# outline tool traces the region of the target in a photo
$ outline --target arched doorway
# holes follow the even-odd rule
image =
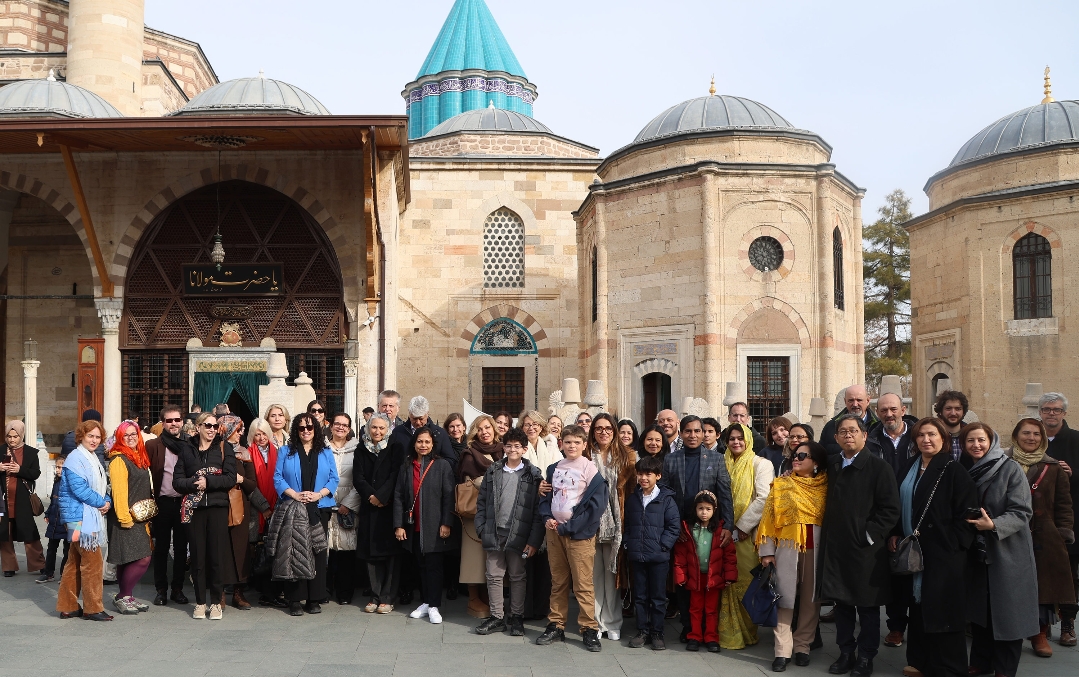
[[[334,251],[322,228],[300,204],[268,187],[242,181],[228,181],[201,188],[175,201],[150,223],[134,252],[127,282],[120,339],[123,358],[122,407],[153,421],[164,402],[189,404],[187,341],[196,337],[205,346],[217,346],[222,340],[223,324],[232,325],[243,347],[257,347],[269,337],[286,356],[291,380],[302,370],[312,378],[313,386],[332,411],[343,407],[344,384],[343,349],[348,334],[340,268]],[[184,264],[210,264],[215,234],[219,226],[227,266],[251,264],[280,264],[281,282],[272,292],[248,295],[228,287],[219,294],[184,293]],[[242,372],[234,374],[241,382],[210,384],[224,401],[237,392],[253,413],[259,413],[250,393],[258,383],[248,383]]]
[[[659,411],[672,408],[672,380],[670,375],[659,372],[654,372],[644,375],[641,380],[642,384],[644,413],[643,426],[648,426],[654,423]]]

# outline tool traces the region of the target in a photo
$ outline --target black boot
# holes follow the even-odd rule
[[[855,664],[855,657],[854,653],[841,653],[839,657],[834,663],[829,666],[828,671],[831,674],[847,674]]]
[[[549,623],[544,632],[537,638],[536,643],[538,645],[548,645],[557,640],[565,642],[565,636],[564,629],[560,628],[554,623]]]
[[[787,665],[791,659],[784,657],[776,657],[773,662],[771,668],[773,672],[782,672],[786,670]]]
[[[873,672],[873,658],[859,657],[857,663],[851,671],[852,677],[869,677]]]

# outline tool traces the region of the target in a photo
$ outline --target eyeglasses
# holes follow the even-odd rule
[[[321,408],[311,408],[308,413],[324,413],[325,410]]]
[[[538,423],[533,422],[529,421],[531,422],[526,422],[523,426],[523,428],[540,428],[541,430],[542,426]]]
[[[217,423],[215,422],[213,423],[203,423],[202,426],[203,428],[208,430],[212,430],[217,428]]]
[[[331,425],[336,428],[348,428],[350,424],[344,423],[340,423],[336,422]]]
[[[809,440],[808,436],[804,435],[790,435],[789,434],[788,439],[792,441],[805,440]]]
[[[600,433],[609,434],[613,434],[613,427],[607,426],[594,426],[594,429],[598,435]]]
[[[177,423],[182,422],[183,418],[167,418],[162,422],[167,423]]]
[[[314,430],[314,426],[312,425],[299,425],[298,428],[299,431],[312,431]]]
[[[1040,413],[1047,414],[1058,415],[1062,414],[1066,411],[1061,408],[1052,408],[1044,407],[1040,409]]]
[[[852,430],[848,429],[846,430],[841,430],[836,432],[836,436],[841,437],[855,437],[862,431],[858,430]]]
[[[810,454],[806,452],[799,452],[794,454],[792,458],[797,461],[803,461],[807,459],[810,455]]]

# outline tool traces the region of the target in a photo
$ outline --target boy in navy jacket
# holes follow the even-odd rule
[[[626,499],[623,543],[632,572],[632,585],[636,609],[637,633],[629,642],[630,648],[640,648],[651,642],[653,650],[664,650],[664,619],[667,601],[666,583],[672,551],[679,537],[681,522],[680,510],[673,491],[656,483],[662,478],[663,462],[654,456],[646,456],[635,464],[639,487]]]
[[[537,644],[546,646],[557,639],[563,641],[569,603],[568,596],[571,584],[580,608],[578,622],[586,649],[593,652],[601,651],[595,614],[593,567],[595,555],[595,537],[599,529],[600,520],[608,501],[608,486],[594,463],[583,455],[587,442],[587,435],[579,425],[568,425],[561,431],[562,448],[565,458],[547,469],[546,481],[552,488],[540,501],[539,511],[546,529],[546,538],[552,581],[549,622],[545,631],[537,640]]]

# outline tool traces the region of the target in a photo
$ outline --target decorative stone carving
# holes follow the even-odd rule
[[[220,341],[219,345],[222,347],[238,347],[242,345],[242,339],[240,325],[238,322],[223,322],[220,327]]]
[[[113,334],[118,333],[123,311],[123,298],[94,298],[102,328],[102,334],[108,333]]]

